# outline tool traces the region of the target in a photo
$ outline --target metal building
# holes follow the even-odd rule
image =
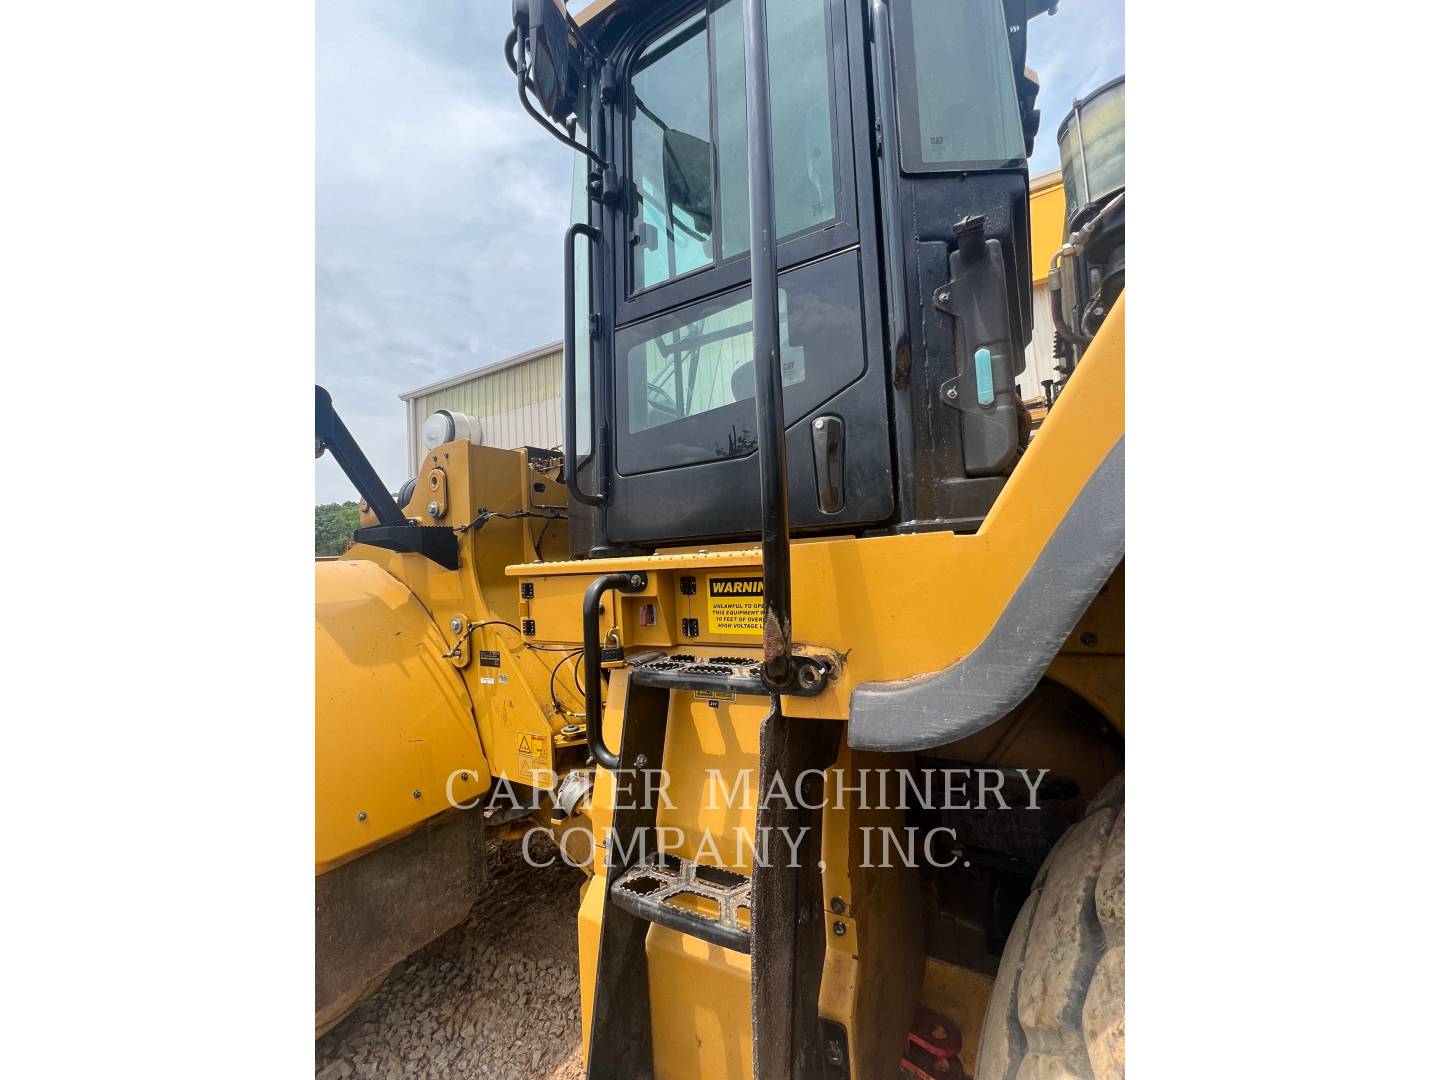
[[[504,449],[526,446],[559,448],[563,440],[563,403],[562,343],[556,342],[400,395],[406,404],[409,475],[416,475],[424,449],[420,439],[425,419],[439,408],[465,413],[481,420],[486,445]],[[1023,398],[1029,402],[1044,399],[1043,380],[1054,378],[1053,335],[1047,280],[1050,259],[1063,239],[1064,193],[1059,170],[1034,178],[1031,185],[1032,285],[1035,330],[1026,351],[1027,365],[1019,380]]]
[[[416,475],[424,449],[420,440],[425,419],[440,408],[465,413],[481,420],[485,445],[505,449],[527,446],[558,449],[563,439],[562,388],[562,343],[555,342],[400,395],[406,409],[409,475]]]

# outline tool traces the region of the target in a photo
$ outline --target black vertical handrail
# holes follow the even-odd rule
[[[779,322],[779,296],[773,174],[766,0],[744,0],[742,8],[746,71],[746,103],[748,123],[748,172],[753,349],[761,490],[761,542],[764,586],[763,677],[768,687],[777,692],[794,682],[791,642],[791,590],[788,489]]]
[[[645,588],[648,580],[644,571],[628,571],[605,574],[593,580],[587,588],[582,603],[583,674],[584,684],[587,744],[590,754],[600,766],[613,772],[620,767],[619,755],[609,750],[604,744],[602,728],[603,708],[601,685],[602,660],[601,655],[600,616],[603,610],[602,601],[605,593],[612,590],[634,593]]]
[[[564,333],[563,352],[565,407],[565,444],[563,454],[563,469],[568,490],[574,499],[591,506],[603,506],[606,501],[606,461],[597,453],[597,479],[599,494],[592,495],[581,489],[578,478],[576,379],[575,270],[574,243],[577,236],[585,236],[590,243],[599,243],[601,230],[577,221],[568,228],[565,235],[564,270]],[[590,376],[592,391],[594,383],[592,362]]]

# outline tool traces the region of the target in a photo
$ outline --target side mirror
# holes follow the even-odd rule
[[[523,48],[529,62],[527,81],[539,106],[550,119],[562,124],[574,113],[583,86],[586,57],[577,32],[561,0],[514,0],[513,17],[518,46]]]

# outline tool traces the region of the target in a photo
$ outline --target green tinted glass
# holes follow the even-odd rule
[[[784,239],[828,222],[835,217],[835,162],[825,0],[794,0],[769,5],[768,30],[772,69],[784,72],[772,80],[773,163],[777,234]],[[722,259],[749,251],[747,140],[743,32],[740,2],[721,0],[714,12],[721,214],[723,219]]]
[[[649,44],[638,60],[631,76],[631,149],[634,187],[637,197],[634,209],[633,279],[636,290],[647,288],[713,262],[710,107],[706,21],[703,12]]]
[[[966,168],[997,168],[1024,160],[1025,151],[1006,20],[1001,0],[902,0],[895,8],[903,167],[909,172],[950,171]]]
[[[625,368],[632,374],[629,429],[634,433],[755,397],[751,313],[751,300],[747,299],[649,338],[629,350]],[[790,345],[786,289],[780,289],[780,320],[783,385],[788,386],[803,381],[805,374],[805,349]]]
[[[632,212],[632,286],[638,292],[707,266],[721,260],[742,256],[749,248],[747,140],[743,30],[740,4],[734,0],[719,0],[703,12],[664,33],[643,49],[631,72],[631,166],[636,200]],[[773,163],[777,230],[783,240],[836,219],[835,113],[829,70],[829,38],[826,0],[791,0],[770,5],[768,20],[772,68],[783,66],[784,77],[772,81]]]

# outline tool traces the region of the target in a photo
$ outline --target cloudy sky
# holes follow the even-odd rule
[[[502,52],[512,4],[501,0],[316,0],[316,381],[329,388],[342,415],[392,491],[405,479],[405,425],[400,393],[559,338],[561,238],[567,223],[571,156],[520,110]],[[1030,167],[1036,174],[1059,166],[1053,131],[1075,97],[1124,70],[1123,0],[1062,0],[1056,16],[1042,16],[1031,23],[1029,65],[1040,74],[1042,129]],[[317,502],[353,499],[353,490],[328,455],[316,467]]]

